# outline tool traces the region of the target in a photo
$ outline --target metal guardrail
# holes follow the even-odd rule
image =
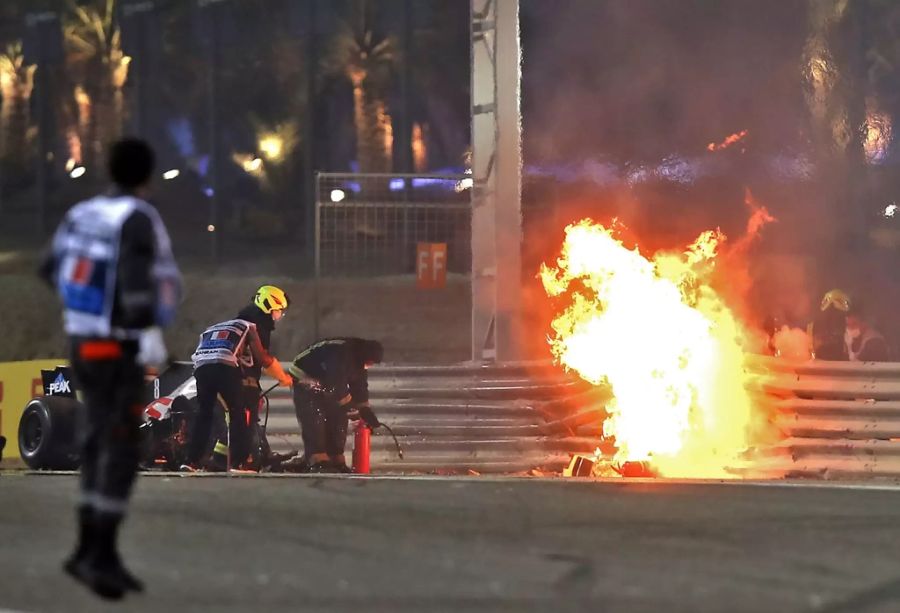
[[[754,357],[750,362],[750,368],[760,376],[754,385],[762,392],[761,401],[771,413],[773,423],[783,438],[781,442],[759,452],[758,468],[765,473],[792,477],[847,478],[900,477],[900,363],[864,363],[816,361],[799,363],[774,358]]]
[[[443,471],[514,472],[532,469],[559,470],[573,453],[588,453],[598,447],[609,389],[589,385],[543,362],[485,367],[471,364],[427,367],[387,366],[370,370],[372,396],[383,420],[394,425],[408,450],[408,461],[397,461],[388,437],[373,437],[373,469],[377,471]],[[775,477],[844,478],[900,477],[900,363],[794,362],[755,355],[748,360],[749,370],[757,375],[750,385],[762,411],[767,411],[776,430],[772,444],[752,451],[754,461],[746,476]],[[290,444],[297,430],[290,399],[284,392],[273,401],[273,409],[284,429],[273,437]]]
[[[558,471],[567,463],[571,453],[591,452],[596,447],[602,418],[601,408],[606,394],[560,372],[545,363],[523,363],[489,367],[465,364],[450,366],[382,366],[369,370],[370,393],[378,417],[393,428],[404,449],[405,459],[397,459],[391,437],[376,431],[371,441],[372,472],[482,473],[525,472],[533,469]],[[289,390],[278,388],[270,394],[269,439],[275,452],[302,449],[299,428]],[[348,439],[348,455],[353,444],[351,435]]]

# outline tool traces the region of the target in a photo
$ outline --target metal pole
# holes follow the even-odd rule
[[[321,265],[321,229],[320,192],[319,184],[320,180],[318,172],[314,176],[314,199],[313,203],[314,215],[313,247],[314,267],[313,298],[313,309],[314,319],[313,323],[314,341],[319,339],[320,335],[320,287]]]
[[[494,240],[496,172],[495,164],[498,129],[496,115],[496,31],[495,6],[493,0],[471,0],[470,10],[471,24],[470,36],[471,84],[471,166],[473,185],[471,191],[471,284],[472,318],[471,348],[473,362],[496,358],[494,336],[496,257]]]
[[[133,127],[136,134],[147,141],[151,137],[147,122],[148,113],[146,97],[149,90],[147,86],[150,59],[147,50],[147,38],[148,20],[151,13],[155,8],[154,3],[150,1],[144,1],[139,3],[127,4],[123,6],[123,17],[131,22],[131,33],[133,37],[134,59],[135,65],[128,78],[134,82]]]
[[[304,169],[306,177],[306,212],[305,210],[307,265],[312,261],[318,269],[317,251],[318,197],[317,177],[315,169],[315,112],[316,98],[315,93],[318,61],[317,38],[317,0],[307,0],[307,16],[306,65],[304,142]],[[318,270],[314,273],[318,276]]]
[[[36,103],[38,116],[38,144],[37,167],[37,182],[38,192],[36,218],[36,231],[39,236],[43,235],[45,230],[48,199],[48,187],[49,175],[47,165],[51,147],[50,140],[51,128],[48,114],[49,82],[48,78],[49,62],[47,50],[46,29],[41,26],[42,21],[36,21],[35,26],[38,32],[39,60],[36,73],[38,94]]]
[[[218,264],[219,258],[219,200],[220,196],[219,183],[220,170],[219,163],[218,108],[219,21],[218,16],[219,7],[221,3],[207,0],[206,7],[209,23],[208,64],[208,109],[209,161],[209,181],[212,192],[210,196],[210,222],[211,256],[214,264]]]
[[[412,150],[412,136],[413,128],[411,95],[413,40],[413,4],[411,0],[404,0],[402,20],[402,45],[403,63],[401,68],[400,91],[401,110],[400,114],[399,147],[399,171],[405,173],[411,173],[415,171]]]
[[[520,83],[519,0],[471,0],[472,100],[472,255],[473,360],[492,359],[503,361],[520,359],[521,264],[522,221],[521,216],[521,148]]]
[[[37,150],[36,161],[37,195],[35,206],[35,232],[42,237],[44,230],[48,194],[47,183],[48,179],[47,162],[50,132],[51,128],[48,124],[48,87],[49,45],[47,24],[58,20],[57,14],[49,12],[27,14],[26,25],[30,32],[35,50],[36,61],[35,88],[36,94],[35,109],[37,113]]]
[[[495,210],[496,298],[495,338],[498,361],[511,361],[521,359],[522,265],[521,258],[522,238],[521,183],[522,166],[520,97],[521,91],[521,54],[519,16],[519,0],[499,0],[496,11],[496,84],[497,141],[496,145],[497,171]]]
[[[126,8],[126,15],[131,15],[135,22],[136,47],[137,51],[136,56],[137,65],[135,89],[136,102],[135,107],[135,128],[139,136],[145,139],[152,139],[149,127],[149,107],[147,97],[150,90],[148,86],[150,66],[150,58],[147,47],[147,39],[148,21],[150,14],[155,8],[153,2],[143,2]]]

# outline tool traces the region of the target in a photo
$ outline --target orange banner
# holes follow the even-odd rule
[[[419,288],[428,289],[445,287],[447,270],[447,243],[417,243],[417,284]]]

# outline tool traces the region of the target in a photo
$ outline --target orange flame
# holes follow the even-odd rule
[[[753,280],[749,266],[748,252],[760,237],[762,229],[770,223],[777,221],[761,203],[759,203],[748,188],[745,192],[745,203],[751,211],[744,234],[734,241],[718,261],[711,283],[714,287],[718,288],[722,297],[744,322],[753,319],[748,307],[748,298],[753,285]]]
[[[707,146],[708,151],[718,151],[729,147],[741,141],[750,133],[746,129],[728,136],[725,140],[720,143],[709,143]]]
[[[659,475],[671,477],[734,477],[730,469],[741,464],[741,454],[749,447],[753,408],[745,383],[743,339],[747,337],[741,324],[709,282],[717,266],[717,255],[726,237],[719,231],[706,231],[682,253],[659,253],[648,259],[637,248],[627,249],[618,237],[621,229],[615,223],[608,228],[587,219],[569,226],[557,267],[542,265],[541,278],[547,295],[569,299],[569,306],[554,319],[549,340],[553,354],[559,362],[593,384],[609,384],[614,395],[602,433],[617,447],[612,465],[646,461]]]

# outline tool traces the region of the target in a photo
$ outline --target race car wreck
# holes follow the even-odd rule
[[[68,367],[60,366],[53,370],[41,371],[44,394],[33,399],[26,405],[19,423],[18,440],[21,457],[28,467],[35,470],[73,470],[79,466],[78,421],[84,408],[78,397],[76,386]],[[177,470],[185,461],[186,446],[196,407],[196,387],[190,364],[174,363],[159,376],[146,382],[141,400],[145,405],[141,429],[142,456],[141,463],[143,469]],[[279,459],[272,456],[261,425],[257,430],[254,442],[254,459],[261,463]]]

